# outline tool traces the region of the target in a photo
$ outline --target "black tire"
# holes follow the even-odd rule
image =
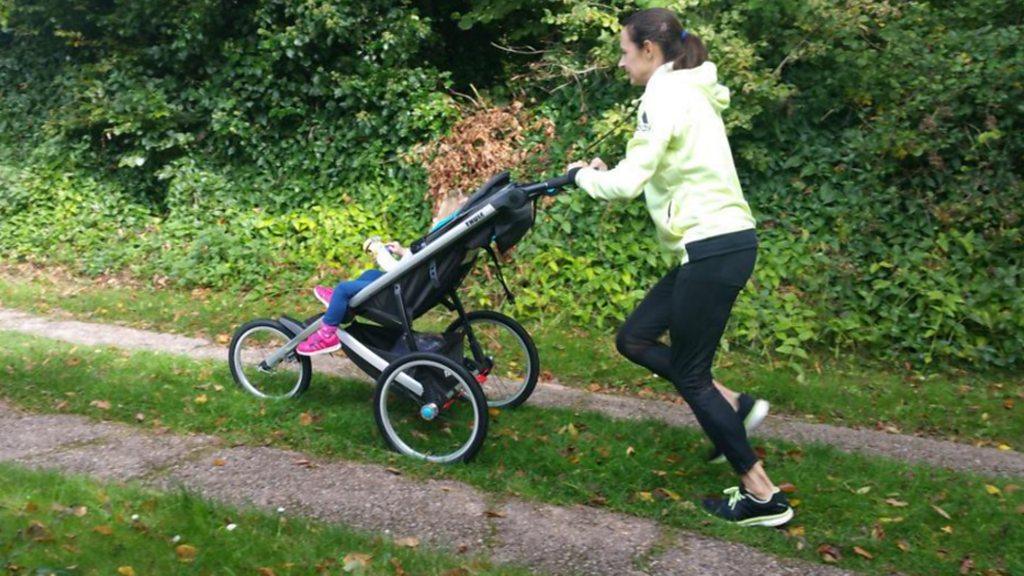
[[[512,318],[499,312],[486,310],[468,312],[466,317],[491,364],[487,369],[489,373],[482,385],[490,407],[506,409],[514,408],[524,403],[534,391],[540,372],[539,355],[535,344],[526,329]],[[493,350],[501,344],[492,342],[491,350],[488,350],[487,334],[482,328],[489,325],[505,331],[505,335],[515,341],[518,350],[509,351]],[[494,366],[503,366],[503,362],[512,368],[517,368],[521,362],[525,365],[517,376],[506,371],[506,377],[515,381],[508,386],[502,381],[492,382]],[[474,376],[480,375],[479,363],[472,351],[467,334],[464,345],[463,364]],[[450,332],[462,326],[461,320],[457,319],[447,327],[446,332]],[[510,355],[520,356],[513,360]],[[501,357],[497,356],[498,352],[502,352]]]
[[[229,346],[228,359],[230,370],[235,383],[245,391],[260,398],[274,400],[296,398],[305,392],[311,382],[312,370],[310,358],[296,354],[294,350],[271,371],[265,371],[258,368],[262,359],[295,337],[294,333],[278,321],[270,319],[257,319],[243,325],[236,330]],[[249,343],[259,335],[261,341]]]
[[[404,455],[431,462],[445,464],[469,461],[477,455],[487,435],[489,416],[485,396],[475,378],[455,362],[441,355],[429,353],[411,353],[389,364],[378,378],[374,398],[374,414],[378,429],[391,449]],[[412,376],[429,388],[422,396],[411,392],[398,380],[401,375]],[[433,400],[436,405],[448,404],[435,417],[428,419],[421,416],[421,408]],[[444,403],[443,393],[453,391],[459,392]],[[465,441],[456,437],[460,430],[467,434]]]

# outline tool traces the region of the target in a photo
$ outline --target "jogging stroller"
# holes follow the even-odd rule
[[[353,297],[339,335],[344,353],[363,371],[377,381],[373,402],[376,424],[389,447],[411,457],[439,463],[470,461],[480,449],[487,433],[489,408],[509,408],[521,405],[533,391],[540,371],[537,350],[528,332],[512,318],[492,310],[466,312],[456,292],[484,250],[499,264],[491,244],[503,253],[515,245],[534,225],[536,199],[552,195],[573,182],[574,170],[564,176],[532,184],[512,183],[507,171],[493,177],[468,198],[456,212],[412,245],[413,254]],[[308,388],[312,374],[311,358],[295,354],[296,347],[322,325],[319,315],[304,322],[288,317],[252,320],[236,330],[229,347],[229,364],[232,376],[241,388],[262,399],[296,398]],[[459,315],[442,333],[430,333],[414,331],[413,322],[440,304]],[[498,276],[507,294],[512,296],[498,268]]]

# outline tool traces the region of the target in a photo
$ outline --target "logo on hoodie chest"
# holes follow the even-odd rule
[[[642,111],[638,122],[636,132],[650,132],[651,127],[646,111]]]

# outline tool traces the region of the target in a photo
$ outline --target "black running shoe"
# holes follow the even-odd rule
[[[708,512],[718,517],[742,526],[766,526],[773,527],[782,525],[790,521],[794,515],[794,511],[789,505],[787,497],[777,487],[770,500],[761,503],[741,486],[736,486],[724,490],[724,494],[728,495],[728,499],[705,499],[702,504]]]
[[[756,399],[742,392],[738,398],[738,414],[743,422],[745,430],[748,434],[758,427],[768,415],[770,407],[769,403],[762,399]],[[715,447],[713,447],[707,458],[708,462],[717,464],[726,462],[725,455]]]

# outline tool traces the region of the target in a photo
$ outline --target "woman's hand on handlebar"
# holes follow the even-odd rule
[[[598,157],[594,157],[589,163],[582,161],[577,161],[572,163],[567,166],[566,173],[574,168],[582,168],[587,167],[602,171],[607,170],[607,166],[603,160]]]

